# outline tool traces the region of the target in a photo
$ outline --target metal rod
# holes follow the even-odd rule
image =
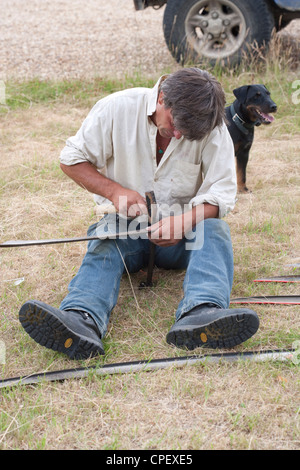
[[[156,245],[150,242],[149,256],[147,272],[147,277],[146,282],[141,282],[139,287],[142,288],[148,287],[152,287],[153,283],[152,278],[153,280],[153,272],[155,264],[155,259]],[[157,205],[155,195],[153,191],[145,193],[147,205],[149,224],[152,225],[155,219],[157,209]]]
[[[27,246],[55,244],[64,243],[78,242],[96,240],[114,239],[121,238],[129,237],[134,237],[148,233],[147,229],[140,229],[142,230],[123,232],[102,234],[97,236],[87,236],[72,238],[55,239],[33,240],[15,240],[4,242],[0,244],[0,248],[23,247]]]
[[[278,276],[274,277],[264,278],[255,279],[254,282],[267,282],[286,283],[295,283],[300,282],[300,276],[296,275],[290,275],[286,276]]]
[[[233,304],[279,304],[292,305],[296,305],[300,304],[300,296],[294,295],[290,295],[292,296],[267,296],[249,297],[245,297],[233,299],[231,299],[230,303]]]
[[[86,377],[93,373],[98,376],[129,373],[146,372],[174,367],[178,368],[195,365],[226,362],[251,361],[255,362],[278,361],[282,362],[291,361],[295,350],[276,350],[272,351],[265,351],[215,354],[196,356],[189,356],[173,358],[167,358],[145,361],[138,361],[122,363],[108,364],[98,367],[87,367],[33,374],[28,376],[9,378],[0,381],[0,388],[11,387],[21,385],[31,385],[46,382],[63,381],[69,379],[78,379]]]

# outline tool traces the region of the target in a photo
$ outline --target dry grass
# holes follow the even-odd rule
[[[269,363],[265,364],[243,363],[199,366],[183,370],[168,370],[97,378],[92,375],[86,379],[0,391],[0,449],[295,449],[299,448],[299,369],[293,364]],[[78,128],[89,109],[87,105],[57,101],[50,105],[38,104],[1,114],[0,202],[1,218],[0,239],[80,236],[95,219],[92,197],[64,176],[58,166],[58,156],[66,138]],[[300,185],[299,138],[299,111],[284,88],[285,76],[272,83],[281,105],[277,119],[271,127],[257,129],[248,174],[248,181],[252,193],[239,196],[235,210],[226,218],[232,230],[236,267],[233,296],[269,294],[299,294],[298,285],[264,285],[252,283],[257,276],[293,273],[293,269],[285,265],[300,262],[299,239]],[[79,365],[34,343],[22,329],[18,321],[18,309],[24,301],[33,297],[58,307],[65,294],[68,282],[78,269],[85,251],[85,243],[1,250],[0,254],[1,272],[1,312],[0,339],[6,344],[6,364],[2,366],[2,378],[52,370],[65,369]],[[119,303],[112,315],[112,321],[105,341],[106,363],[184,355],[166,344],[165,338],[181,296],[182,272],[155,271],[157,286],[149,292],[137,290],[143,272],[122,280]],[[299,308],[291,306],[257,306],[261,326],[257,334],[235,350],[239,351],[291,347],[294,340],[299,339]],[[247,77],[233,78],[226,83],[228,96],[238,81],[246,82]],[[87,361],[84,365],[98,365],[103,359]],[[25,278],[21,284],[15,286],[15,279]]]

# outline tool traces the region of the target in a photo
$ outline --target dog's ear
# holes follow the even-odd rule
[[[249,85],[245,85],[245,86],[240,87],[233,90],[233,93],[238,100],[242,103],[245,103],[247,98],[248,91],[250,87]]]

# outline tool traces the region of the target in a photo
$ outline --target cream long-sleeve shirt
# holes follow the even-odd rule
[[[72,165],[88,161],[107,177],[130,189],[138,191],[143,197],[146,191],[153,190],[163,215],[167,215],[168,207],[180,207],[183,211],[205,202],[219,207],[219,218],[223,217],[234,208],[236,196],[236,175],[233,144],[225,123],[221,128],[215,128],[212,133],[200,141],[190,141],[183,137],[178,140],[173,137],[159,164],[156,163],[156,139],[157,129],[150,118],[156,109],[158,90],[161,78],[153,89],[143,88],[134,88],[112,94],[98,101],[88,115],[76,135],[68,139],[60,157],[61,164]],[[107,204],[112,203],[101,196],[95,195],[96,204]]]

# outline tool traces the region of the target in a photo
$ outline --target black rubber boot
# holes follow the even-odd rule
[[[200,347],[216,349],[221,348],[231,348],[242,343],[255,334],[259,327],[259,320],[257,314],[252,310],[243,308],[237,309],[222,309],[212,304],[203,304],[193,309],[187,313],[173,325],[166,338],[167,342],[179,348],[191,350]]]
[[[73,310],[63,311],[50,306],[42,302],[34,300],[30,300],[23,305],[19,312],[19,319],[24,329],[36,342],[45,347],[65,354],[71,359],[87,359],[99,355],[103,355],[104,351],[98,329],[93,319],[85,312]]]

